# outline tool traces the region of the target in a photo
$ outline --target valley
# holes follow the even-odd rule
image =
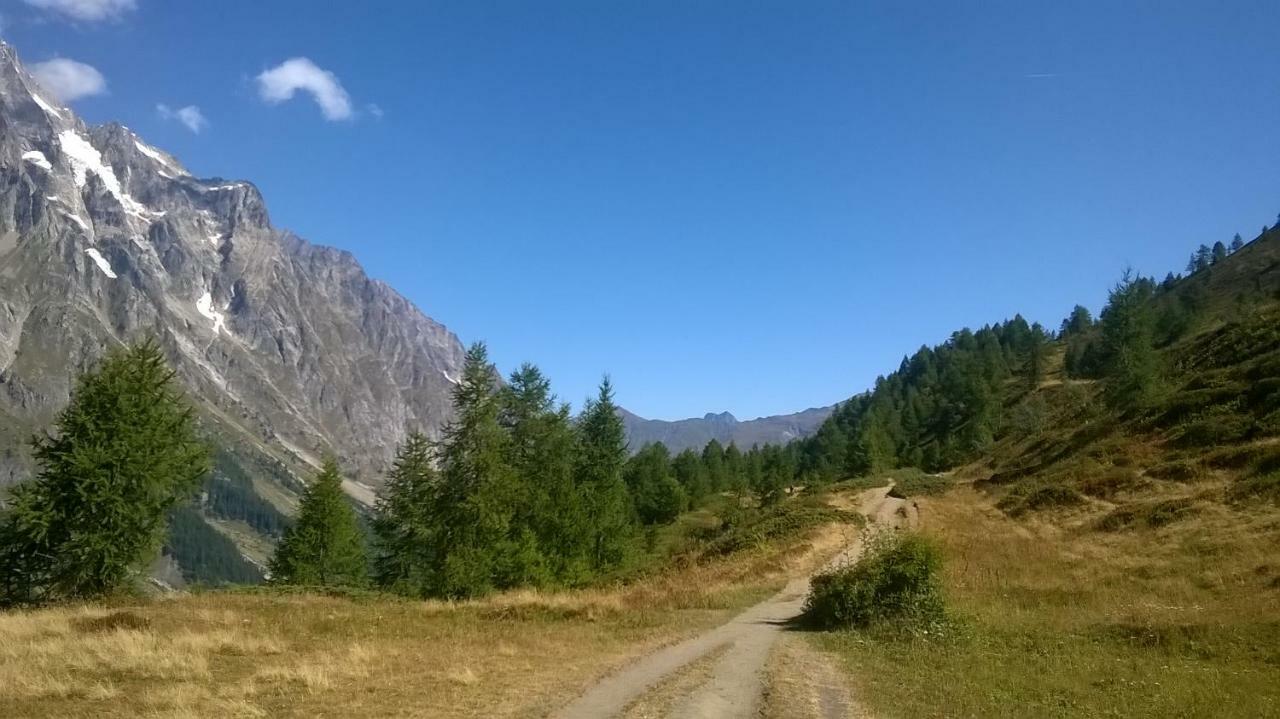
[[[417,54],[426,15],[390,32],[387,17],[333,19],[343,32],[304,33],[295,18],[265,17],[258,25],[304,36],[365,71],[367,98],[306,56],[208,84],[239,109],[208,120],[196,105],[146,100],[153,130],[213,168],[233,159],[259,171],[281,210],[356,251],[314,244],[276,223],[254,181],[202,175],[122,123],[84,121],[139,104],[147,66],[112,75],[58,55],[31,61],[0,39],[0,717],[419,717],[785,719],[1280,717],[1280,218],[1244,235],[1216,229],[1229,207],[1249,227],[1245,184],[1186,198],[1189,178],[1231,164],[1207,150],[1248,132],[1204,133],[1204,97],[1110,109],[1139,90],[1121,86],[1083,137],[1075,113],[1104,72],[1006,70],[1015,52],[965,67],[971,41],[913,42],[923,19],[887,13],[911,30],[874,31],[864,47],[805,24],[779,43],[723,54],[707,43],[755,37],[781,20],[729,27],[719,14],[680,27],[699,39],[683,93],[670,85],[687,71],[622,42],[646,22],[555,14],[555,2],[491,38],[495,16],[429,46],[451,63]],[[187,19],[128,2],[26,0],[0,17],[0,32],[78,38],[116,60],[141,14],[179,27]],[[828,118],[853,86],[831,68],[881,42],[897,49],[873,68],[928,54],[934,65],[858,103]],[[798,104],[732,101],[780,64],[812,62],[803,75],[765,83]],[[1172,123],[1200,118],[1190,131],[1143,146],[1153,107]],[[803,411],[740,420],[722,407],[776,411],[779,396],[814,398]],[[852,138],[845,125],[877,119],[878,105],[912,110]],[[514,53],[499,72],[457,52]],[[695,73],[706,57],[719,58],[722,77]],[[1208,74],[1178,80],[1227,94]],[[518,40],[562,33],[536,53]],[[454,104],[421,99],[480,87]],[[1250,145],[1240,178],[1269,147]],[[1125,34],[1121,55],[1150,61]],[[579,56],[567,49],[584,34],[597,43]],[[1015,37],[1045,36],[1038,22]]]

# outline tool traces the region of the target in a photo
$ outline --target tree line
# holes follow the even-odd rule
[[[754,495],[762,505],[778,502],[790,488],[907,466],[936,471],[976,458],[993,443],[1009,393],[1034,389],[1043,381],[1048,353],[1055,343],[1063,349],[1066,378],[1101,382],[1103,399],[1120,413],[1143,409],[1160,395],[1163,380],[1158,348],[1181,338],[1206,306],[1206,271],[1244,243],[1196,254],[1191,278],[1169,275],[1164,282],[1125,272],[1096,321],[1085,307],[1077,305],[1054,333],[1017,315],[1012,320],[956,333],[938,346],[920,348],[868,391],[841,404],[811,438],[743,450],[712,441],[700,452],[649,445],[630,455],[609,379],[576,416],[552,394],[549,380],[527,363],[501,382],[483,344],[472,345],[452,396],[454,414],[438,442],[411,431],[401,446],[366,526],[344,491],[337,459],[329,458],[304,493],[292,523],[253,493],[249,477],[225,469],[204,491],[204,504],[281,539],[270,567],[271,581],[284,584],[372,586],[416,597],[469,597],[517,586],[578,586],[623,572],[642,554],[644,535],[715,494]],[[185,547],[208,542],[187,502],[209,476],[213,454],[198,434],[194,410],[178,388],[158,346],[151,340],[110,352],[97,367],[79,378],[70,403],[58,416],[53,429],[32,441],[39,475],[14,488],[0,518],[0,604],[98,596],[119,589],[139,577],[160,547],[171,516],[180,530],[169,542]],[[247,575],[223,549],[200,554],[200,563]]]
[[[627,570],[644,550],[644,535],[715,493],[759,493],[765,503],[777,501],[794,472],[794,449],[756,446],[745,452],[713,442],[700,453],[689,450],[674,455],[657,443],[630,455],[609,379],[576,416],[552,394],[548,379],[526,363],[501,383],[483,344],[472,345],[453,395],[454,415],[438,442],[412,431],[399,448],[375,507],[366,515],[343,493],[340,463],[330,456],[303,493],[296,517],[289,520],[253,492],[251,480],[226,452],[211,448],[198,431],[194,408],[179,389],[156,341],[148,340],[110,351],[96,367],[78,378],[71,400],[50,431],[34,440],[38,476],[16,486],[0,516],[0,605],[95,597],[127,588],[143,577],[160,547],[184,557],[184,575],[193,582],[218,576],[243,583],[259,576],[221,533],[204,521],[197,506],[281,539],[269,567],[270,581],[281,584],[374,587],[418,597],[469,597],[517,586],[578,586]]]

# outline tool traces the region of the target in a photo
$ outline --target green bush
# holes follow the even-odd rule
[[[1246,502],[1252,500],[1258,500],[1269,501],[1280,506],[1280,470],[1263,473],[1257,473],[1252,476],[1235,481],[1228,489],[1228,498],[1235,502]]]
[[[1191,482],[1203,479],[1208,475],[1206,468],[1197,460],[1182,459],[1178,460],[1172,460],[1150,467],[1147,471],[1147,475],[1159,479],[1180,482]]]
[[[1178,498],[1149,503],[1137,503],[1125,505],[1117,508],[1099,520],[1097,527],[1104,531],[1119,531],[1127,529],[1145,528],[1154,529],[1191,516],[1195,512],[1192,499]]]
[[[935,495],[944,493],[953,486],[953,482],[949,477],[929,474],[915,468],[905,468],[892,471],[888,474],[894,480],[894,485],[891,495],[901,498],[914,496]]]
[[[804,608],[803,621],[810,626],[823,629],[864,628],[890,622],[905,628],[936,624],[944,618],[944,605],[938,575],[942,564],[941,551],[931,542],[917,534],[885,534],[874,540],[858,563],[815,576]]]
[[[1071,487],[1063,484],[1031,484],[1017,487],[997,503],[997,507],[1013,518],[1029,512],[1052,508],[1074,506],[1084,502],[1082,495]]]
[[[730,522],[727,517],[720,533],[706,544],[702,556],[707,558],[727,555],[741,550],[753,548],[782,537],[795,537],[812,528],[831,522],[857,522],[861,517],[833,508],[816,498],[800,498],[782,502],[778,505],[735,517]]]

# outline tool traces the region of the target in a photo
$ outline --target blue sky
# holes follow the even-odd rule
[[[953,330],[1022,315],[1054,327],[1077,301],[1096,310],[1126,264],[1151,275],[1181,269],[1194,245],[1242,234],[1249,240],[1280,211],[1280,4],[1270,2],[541,2],[357,3],[119,0],[10,0],[0,5],[0,27],[28,63],[64,58],[96,68],[106,88],[70,103],[89,123],[119,119],[202,175],[253,180],[263,191],[275,222],[315,242],[351,249],[373,276],[387,281],[467,341],[484,339],[504,372],[529,359],[548,372],[561,396],[578,404],[607,370],[625,407],[648,417],[676,418],[729,409],[742,419],[831,403],[864,389],[920,344],[941,342]],[[339,85],[351,117],[329,118],[304,90],[282,102],[264,102],[258,76],[298,56]],[[197,106],[207,123],[198,134],[155,108]],[[322,85],[332,115],[339,98]]]

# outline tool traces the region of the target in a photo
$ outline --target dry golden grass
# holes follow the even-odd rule
[[[212,593],[122,604],[69,606],[0,614],[0,717],[156,717],[541,716],[629,658],[719,623],[737,609],[775,591],[788,577],[810,570],[837,549],[846,533],[830,526],[800,540],[703,564],[689,563],[626,586],[557,593],[521,591],[472,602],[417,602],[383,598],[359,599],[265,593]]]
[[[950,636],[940,639],[849,633],[818,637],[819,645],[842,656],[862,699],[882,716],[1150,716],[1280,716],[1280,580],[1280,515],[1273,508],[1238,511],[1211,500],[1221,492],[1205,486],[1192,517],[1160,528],[1101,533],[1093,528],[1108,509],[1103,503],[1013,522],[993,507],[989,498],[965,486],[945,496],[920,501],[925,531],[937,538],[946,551],[945,583],[949,601],[960,621]]]

